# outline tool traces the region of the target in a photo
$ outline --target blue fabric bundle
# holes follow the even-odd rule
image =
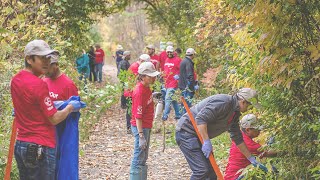
[[[67,119],[56,125],[56,136],[57,144],[56,146],[57,150],[56,173],[56,180],[79,180],[79,172],[78,174],[79,168],[79,133],[78,124],[80,116],[80,112],[73,112],[68,115]],[[80,96],[72,96],[71,98],[65,101],[54,101],[55,106],[58,110],[62,110],[67,106],[70,101],[75,100],[80,101]],[[85,107],[85,103],[82,103],[83,107]]]

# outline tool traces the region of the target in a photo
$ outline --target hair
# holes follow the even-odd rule
[[[144,77],[146,77],[146,75],[140,74],[139,73],[137,79],[139,82],[143,80]]]
[[[95,46],[96,48],[100,48],[101,47],[100,44],[96,44]]]
[[[181,48],[176,48],[176,50],[175,51],[179,54],[183,53],[182,52]]]
[[[35,60],[35,55],[31,55],[29,56],[29,55],[25,57],[25,67],[29,68],[30,67],[32,66],[27,62],[28,57],[29,58],[34,62]]]

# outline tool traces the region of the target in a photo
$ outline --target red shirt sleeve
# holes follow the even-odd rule
[[[137,93],[135,98],[136,106],[137,110],[136,108],[136,116],[135,118],[141,119],[143,114],[143,107],[144,109],[143,104],[143,98],[141,90],[141,88],[138,93]]]
[[[74,83],[70,84],[67,86],[65,91],[67,92],[67,97],[71,98],[69,97],[74,96],[78,96],[78,90]]]
[[[35,95],[36,96],[39,103],[41,109],[40,109],[44,114],[46,117],[50,117],[54,115],[57,111],[53,104],[53,103],[50,97],[49,96],[49,92],[47,84],[44,82],[39,85],[38,88],[40,89],[34,89]]]

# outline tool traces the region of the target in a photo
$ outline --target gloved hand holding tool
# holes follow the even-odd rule
[[[267,167],[262,164],[256,160],[257,159],[253,156],[250,156],[248,159],[253,166],[256,167],[261,168],[259,169],[263,170],[266,174],[268,171]]]
[[[175,76],[174,74],[174,79],[177,80],[179,79],[179,75],[177,73]]]
[[[208,140],[205,140],[202,146],[202,152],[203,152],[205,157],[208,158],[209,158],[210,154],[211,154],[213,149],[212,146],[210,139],[206,139]]]

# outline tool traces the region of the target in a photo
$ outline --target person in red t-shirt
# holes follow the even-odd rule
[[[150,133],[152,126],[154,114],[154,104],[152,96],[152,92],[149,86],[155,82],[156,76],[160,74],[155,68],[151,62],[144,62],[139,66],[138,71],[138,82],[133,92],[132,97],[132,112],[131,129],[135,139],[134,146],[134,150],[133,157],[130,170],[130,179],[147,179],[147,168],[146,161],[148,157],[148,154],[150,142]]]
[[[152,45],[149,45],[146,47],[148,52],[149,57],[150,55],[150,60],[154,65],[157,71],[158,69],[159,71],[160,63],[159,57],[156,53],[155,55],[155,49],[154,45],[150,44]]]
[[[96,44],[95,59],[95,70],[98,82],[101,83],[102,81],[102,68],[104,64],[105,58],[105,54],[103,50],[101,48],[99,44]]]
[[[55,50],[52,50],[46,42],[42,40],[33,40],[27,44],[24,51],[25,57],[25,69],[22,70],[13,77],[11,81],[11,93],[15,114],[15,119],[17,126],[17,140],[15,146],[15,157],[19,171],[20,179],[32,178],[33,179],[54,179],[55,177],[56,156],[55,125],[66,119],[69,113],[79,111],[81,107],[80,101],[70,101],[66,108],[60,111],[55,108],[50,98],[47,84],[38,77],[43,75],[48,68],[50,63],[50,58],[47,56],[53,53],[59,53]]]
[[[258,149],[262,146],[261,145],[252,139],[258,137],[260,133],[261,128],[262,127],[257,125],[257,119],[255,115],[253,114],[247,114],[241,119],[240,126],[241,129],[244,142],[251,154],[257,155],[261,157],[272,157],[276,156],[277,152],[271,151],[265,152]],[[245,168],[252,163],[241,153],[239,149],[233,141],[230,149],[230,153],[229,158],[224,177],[225,180],[234,180],[238,178],[241,174],[240,170]]]
[[[165,83],[164,83],[166,91],[165,94],[165,105],[162,120],[166,121],[170,112],[171,106],[170,108],[171,104],[172,104],[175,111],[175,119],[179,119],[181,117],[180,112],[180,107],[176,100],[172,100],[172,98],[178,86],[179,72],[180,74],[180,67],[181,59],[173,55],[174,50],[172,46],[168,46],[166,49],[168,56],[168,57],[165,62],[163,74],[164,72],[164,79]]]
[[[78,90],[76,86],[72,80],[63,73],[60,71],[58,61],[58,54],[53,54],[55,55],[51,55],[51,62],[48,71],[43,79],[47,84],[48,85],[49,93],[50,96],[52,101],[62,101],[67,100],[72,96],[78,96]]]

